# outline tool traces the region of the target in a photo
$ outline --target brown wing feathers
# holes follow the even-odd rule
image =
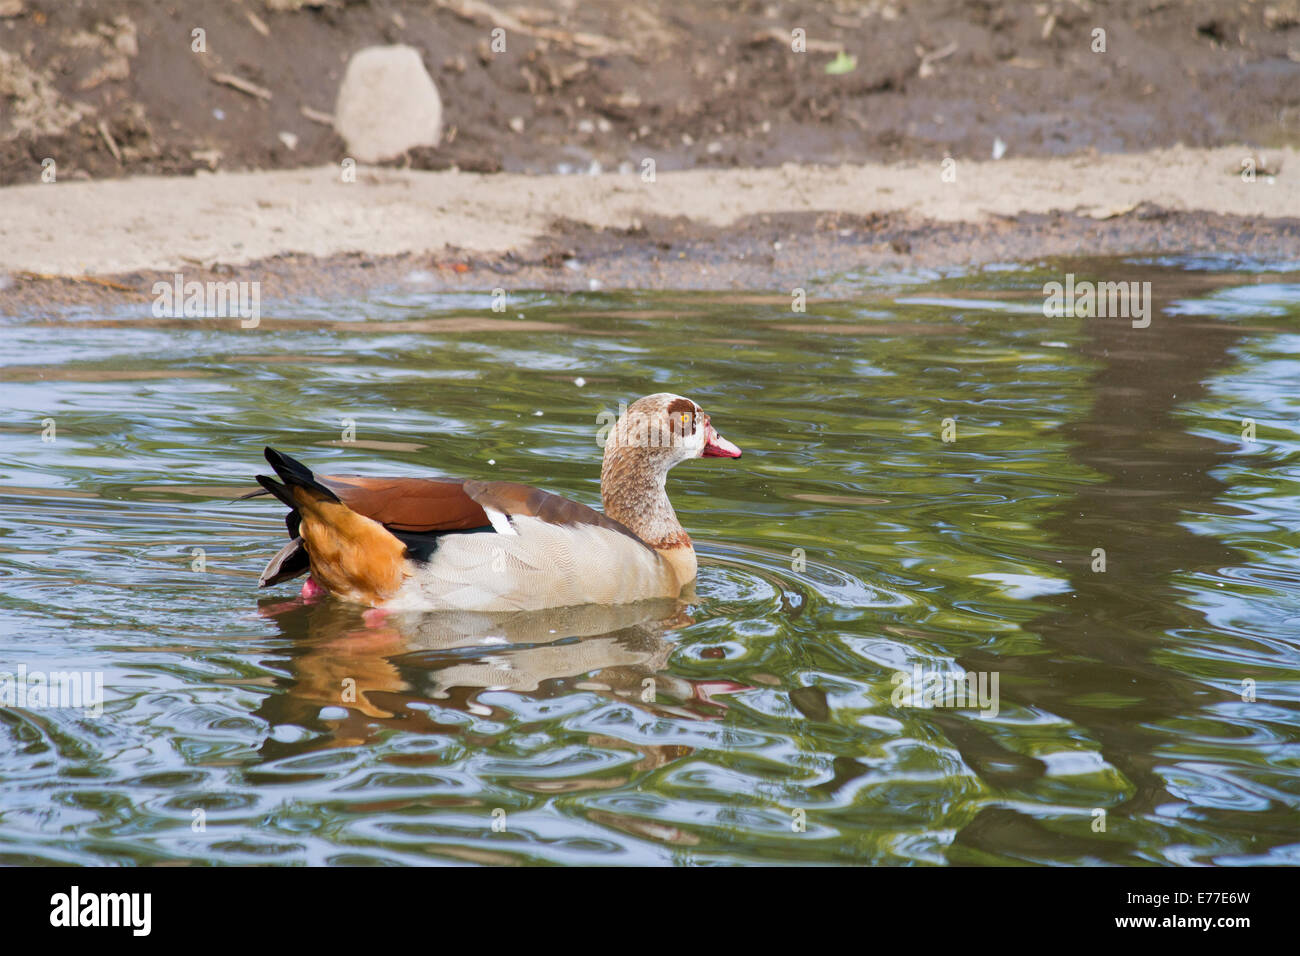
[[[373,478],[358,476],[322,476],[319,480],[353,510],[367,516],[393,530],[412,532],[425,532],[466,530],[489,526],[489,521],[481,506],[466,494],[461,481],[411,478]]]
[[[563,497],[528,486],[509,482],[487,482],[470,480],[463,483],[465,493],[479,504],[507,514],[532,516],[548,523],[560,525],[596,525],[626,535],[638,541],[642,540],[623,524],[587,506]]]

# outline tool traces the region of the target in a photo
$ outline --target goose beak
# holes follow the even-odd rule
[[[716,431],[710,423],[706,424],[705,445],[701,457],[741,458],[742,450],[737,446],[720,435]]]

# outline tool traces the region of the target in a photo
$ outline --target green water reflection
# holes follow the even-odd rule
[[[74,708],[0,707],[0,862],[665,863],[746,862],[1300,864],[1300,359],[1300,273],[1167,261],[1083,262],[951,276],[863,280],[855,301],[810,301],[807,314],[791,313],[788,294],[515,295],[505,316],[491,312],[491,297],[396,291],[361,302],[266,304],[261,328],[244,331],[235,320],[155,320],[147,312],[0,321],[0,669],[102,671],[106,698],[99,718]],[[238,501],[269,443],[329,471],[479,476],[521,481],[598,503],[597,413],[660,389],[689,394],[747,454],[740,462],[692,461],[673,471],[669,492],[701,555],[701,578],[689,600],[514,617],[394,615],[379,622],[337,602],[303,605],[292,585],[259,594],[255,579],[284,534],[276,504]],[[1145,330],[1122,320],[1042,317],[1042,284],[1064,273],[1152,281],[1156,312]],[[921,670],[997,674],[998,712],[897,705],[895,676]]]

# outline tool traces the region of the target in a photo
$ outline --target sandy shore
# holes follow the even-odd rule
[[[955,163],[955,182],[943,182],[939,163],[692,171],[659,174],[649,183],[638,174],[587,176],[531,176],[359,169],[354,182],[343,182],[338,168],[46,184],[0,189],[0,269],[62,276],[162,271],[212,264],[241,265],[290,253],[321,257],[357,252],[377,256],[436,253],[450,245],[472,253],[522,252],[565,221],[596,229],[638,229],[648,218],[681,219],[696,226],[727,227],[755,214],[833,212],[859,216],[893,212],[940,223],[982,223],[994,218],[1059,211],[1103,219],[1126,214],[1145,203],[1178,212],[1203,212],[1262,219],[1300,218],[1300,151],[1279,149],[1266,159],[1285,174],[1245,183],[1234,171],[1252,151],[1244,147],[1209,150],[1174,149],[1142,154]]]
[[[433,284],[459,288],[729,287],[775,288],[818,272],[1141,252],[1203,252],[1300,258],[1300,152],[1280,149],[1265,156],[1268,171],[1245,183],[1238,171],[1251,150],[1231,147],[1211,150],[1174,149],[1139,154],[955,163],[955,181],[945,181],[939,163],[660,172],[651,182],[636,174],[584,176],[489,175],[362,168],[346,183],[336,168],[44,184],[0,189],[0,311],[24,311],[36,304],[140,299],[156,279],[178,271],[202,280],[209,273],[270,282],[265,295],[361,288],[395,281],[416,269]],[[113,285],[84,281],[86,276],[113,277]]]

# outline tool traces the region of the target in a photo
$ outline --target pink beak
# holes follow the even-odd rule
[[[738,458],[742,456],[742,450],[736,445],[719,435],[710,423],[706,419],[705,445],[701,457]]]

